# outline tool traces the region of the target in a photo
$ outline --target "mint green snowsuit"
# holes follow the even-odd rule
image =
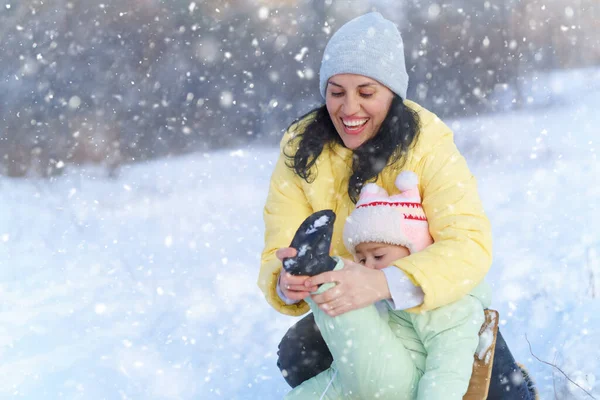
[[[381,313],[375,304],[334,317],[327,316],[310,298],[306,299],[314,314],[317,324],[334,360],[330,368],[293,389],[284,399],[326,399],[331,400],[344,399],[445,400],[462,399],[468,387],[473,365],[473,358],[479,343],[479,331],[484,321],[484,308],[490,305],[490,288],[484,282],[466,296],[454,303],[420,314],[391,310]],[[325,284],[318,289],[321,294],[334,284]],[[343,262],[339,259],[336,269],[343,268]]]

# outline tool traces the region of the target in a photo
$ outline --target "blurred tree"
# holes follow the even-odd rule
[[[398,22],[403,33],[410,78],[409,96],[442,116],[458,116],[501,109],[493,94],[501,88],[514,91],[514,104],[525,104],[519,89],[525,76],[541,69],[572,68],[600,63],[598,3],[593,0],[503,0],[479,2],[452,0],[443,2],[372,0],[358,3],[347,0],[104,0],[100,2],[93,0],[19,0],[0,9],[0,173],[13,176],[60,174],[68,163],[100,162],[115,174],[120,164],[196,151],[238,146],[255,141],[274,144],[292,120],[322,102],[317,83],[321,56],[330,34],[349,19],[374,9]]]

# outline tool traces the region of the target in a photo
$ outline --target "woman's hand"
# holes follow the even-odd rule
[[[304,285],[311,288],[324,283],[335,282],[336,286],[329,289],[322,294],[312,295],[313,301],[324,311],[331,316],[337,316],[352,310],[359,309],[372,304],[380,300],[392,298],[391,296],[385,275],[383,271],[368,268],[358,263],[343,258],[344,264],[344,268],[339,270],[327,272],[315,276],[305,280]]]
[[[310,295],[310,292],[317,290],[317,286],[306,285],[305,281],[310,277],[306,276],[296,276],[290,274],[284,270],[281,271],[279,282],[279,286],[282,292],[288,299],[296,301],[304,299]],[[297,253],[296,249],[292,248],[279,248],[276,253],[276,257],[283,262],[283,259],[289,257],[294,257]]]

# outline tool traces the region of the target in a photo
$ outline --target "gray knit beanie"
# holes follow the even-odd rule
[[[330,77],[337,74],[347,73],[363,75],[376,80],[404,99],[406,99],[408,84],[408,75],[406,69],[403,42],[399,31],[394,23],[384,18],[380,13],[372,12],[356,18],[343,25],[330,39],[325,49],[320,70],[320,92],[325,99],[327,83]]]

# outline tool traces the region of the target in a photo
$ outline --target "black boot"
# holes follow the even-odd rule
[[[334,224],[336,216],[332,210],[324,210],[313,213],[299,227],[289,247],[295,248],[298,252],[296,256],[283,259],[283,266],[286,271],[292,275],[313,276],[325,272],[333,270],[337,262],[329,256]]]
[[[498,330],[492,369],[492,373],[489,390],[488,400],[533,400],[537,398],[537,393],[529,377],[523,375],[523,370],[515,360],[499,330]]]

